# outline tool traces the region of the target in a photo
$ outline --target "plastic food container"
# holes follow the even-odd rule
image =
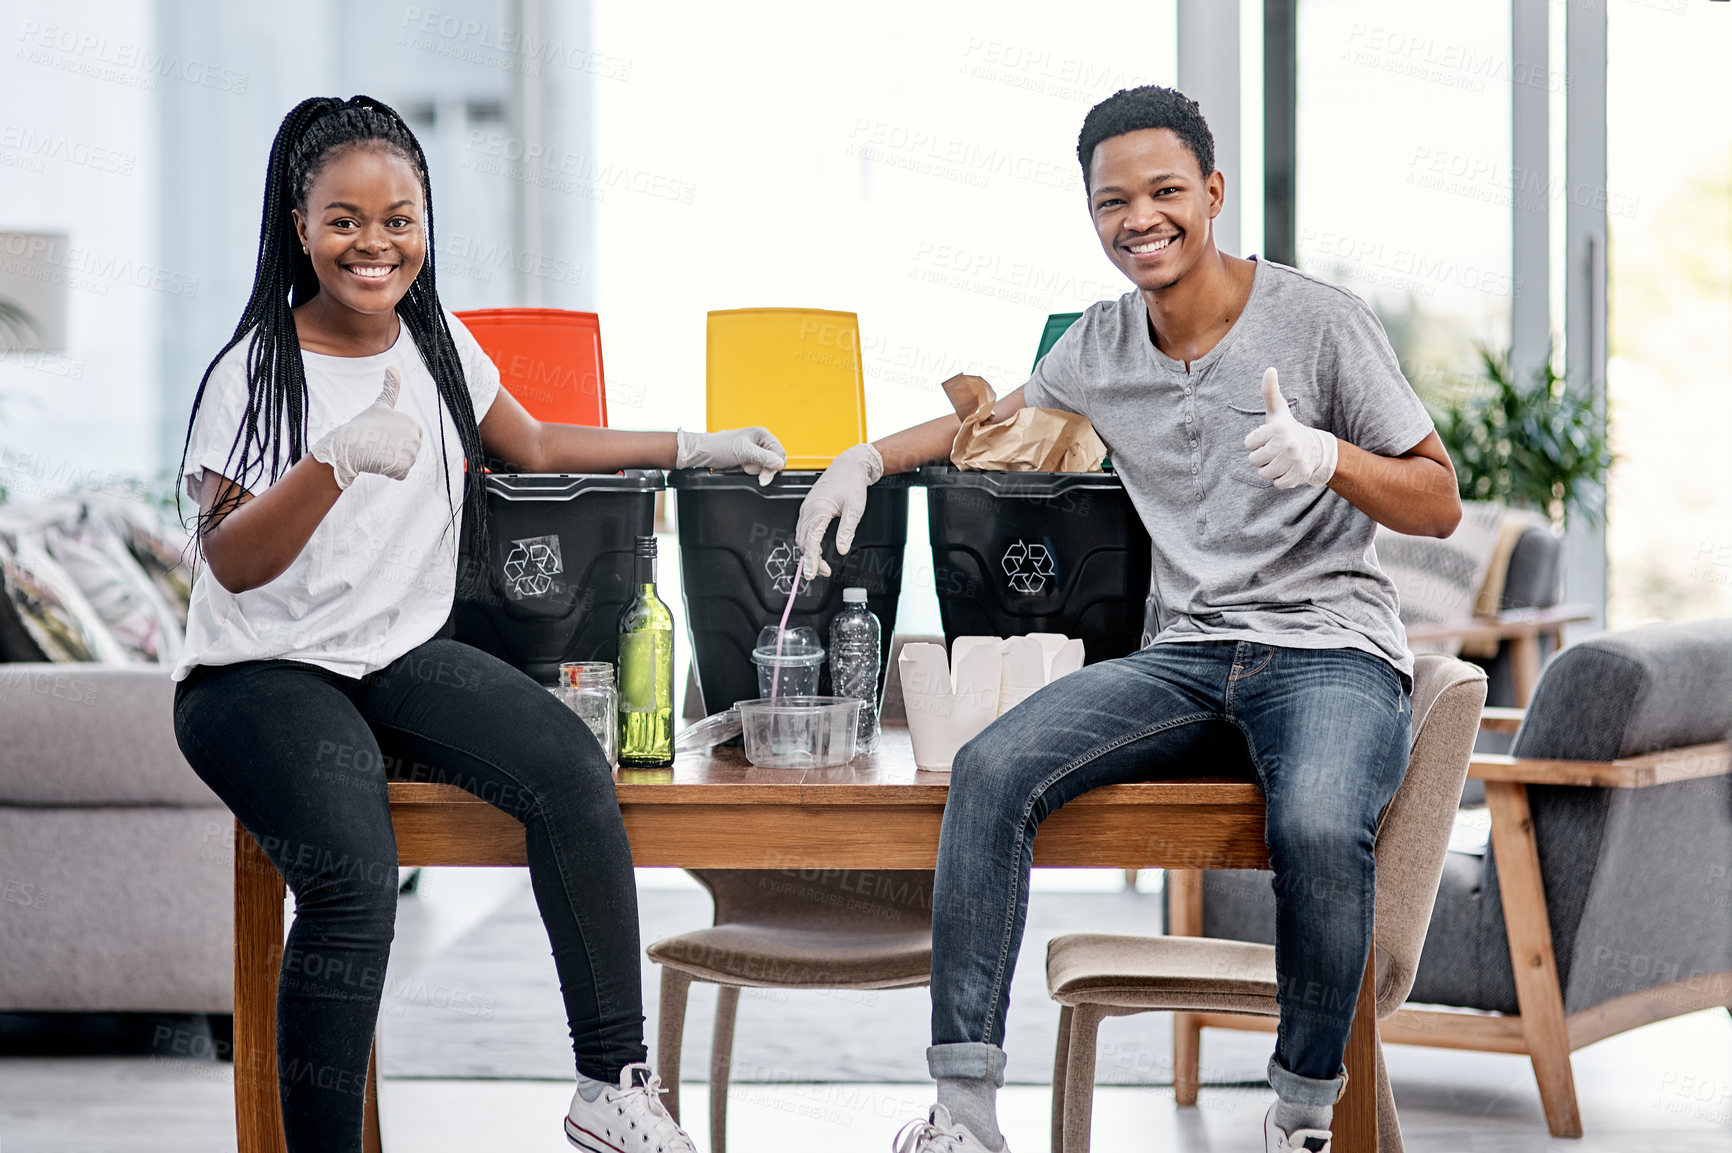
[[[781,696],[774,699],[757,699],[735,702],[741,722],[745,755],[753,765],[768,768],[811,768],[845,764],[854,758],[860,700],[829,696]]]

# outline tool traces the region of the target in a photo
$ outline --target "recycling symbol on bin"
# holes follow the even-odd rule
[[[765,558],[764,569],[771,582],[772,589],[778,593],[787,594],[793,590],[794,582],[800,575],[800,556],[789,542],[785,541],[776,545]]]
[[[1050,552],[1044,544],[1017,540],[1010,545],[1002,560],[1002,567],[1008,578],[1011,589],[1019,593],[1034,594],[1043,592],[1049,579],[1055,577],[1055,566]]]
[[[502,565],[503,575],[507,584],[506,595],[513,600],[544,596],[553,590],[554,584],[553,578],[564,571],[558,535],[548,535],[513,541]]]

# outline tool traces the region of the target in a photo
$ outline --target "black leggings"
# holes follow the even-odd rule
[[[434,638],[377,672],[356,680],[299,662],[277,660],[198,668],[177,689],[173,717],[184,756],[281,870],[295,896],[295,915],[282,962],[277,1011],[279,1076],[288,1146],[292,1153],[350,1153],[361,1149],[364,1081],[394,928],[397,893],[397,852],[387,804],[387,777],[455,784],[524,822],[532,887],[552,945],[579,1071],[614,1082],[625,1064],[645,1060],[637,911],[632,861],[608,766],[588,727],[546,690],[507,664],[460,642]]]

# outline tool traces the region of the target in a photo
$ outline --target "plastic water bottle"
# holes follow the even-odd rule
[[[879,736],[878,689],[881,658],[881,626],[879,620],[867,607],[867,589],[855,587],[843,590],[844,610],[832,620],[830,632],[830,657],[833,692],[838,696],[852,696],[862,701],[856,743],[856,754],[876,751]]]

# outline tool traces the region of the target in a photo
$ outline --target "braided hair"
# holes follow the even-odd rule
[[[268,161],[256,271],[250,295],[234,333],[205,370],[193,402],[180,470],[183,475],[193,427],[212,372],[225,356],[251,334],[246,356],[247,404],[224,474],[238,486],[197,517],[199,532],[207,531],[241,504],[240,492],[268,474],[272,483],[307,452],[307,385],[292,309],[314,298],[320,286],[310,257],[302,251],[290,209],[305,210],[311,185],[323,166],[340,150],[357,146],[379,147],[407,161],[420,180],[425,204],[426,254],[423,266],[395,309],[435,381],[440,405],[451,413],[467,466],[463,486],[463,509],[485,556],[486,514],[482,442],[463,367],[436,291],[433,208],[425,156],[413,132],[397,112],[374,98],[358,95],[346,101],[331,97],[310,98],[292,108],[277,131]],[[439,420],[440,450],[449,494],[449,468],[443,419]]]

